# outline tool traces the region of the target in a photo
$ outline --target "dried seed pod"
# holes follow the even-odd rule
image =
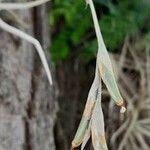
[[[95,150],[107,150],[107,147],[105,137],[104,121],[103,111],[102,113],[101,98],[101,87],[99,87],[98,92],[98,93],[95,105],[92,116],[91,121],[91,125],[92,141],[94,149]]]
[[[110,61],[106,62],[106,60],[103,60],[102,57],[106,58],[105,57],[105,55],[101,55],[101,52],[99,52],[98,55],[98,60],[99,70],[101,77],[103,80],[103,81],[105,84],[112,98],[116,103],[118,106],[122,106],[123,104],[123,99],[119,91],[114,75],[111,66],[110,68],[110,64],[106,64]]]
[[[74,140],[72,142],[72,148],[78,147],[82,142],[86,132],[89,122],[89,120],[83,116],[80,122],[79,127],[75,136]]]
[[[91,11],[93,20],[96,33],[98,43],[98,47],[97,62],[97,66],[98,64],[100,74],[103,81],[105,83],[108,90],[111,96],[116,103],[121,101],[122,104],[123,102],[123,98],[122,98],[117,85],[113,71],[111,63],[106,47],[101,33],[100,28],[97,17],[95,10],[94,5],[92,0],[87,0],[85,1],[89,4]]]
[[[85,135],[83,139],[82,145],[81,146],[81,150],[84,150],[84,146],[85,147],[87,143],[90,138],[91,134],[91,119],[87,130],[86,131]]]
[[[82,150],[89,138],[89,119],[91,122],[91,127],[92,139],[94,150],[108,150],[105,138],[104,124],[104,120],[103,115],[101,104],[101,77],[105,84],[111,96],[118,106],[122,106],[120,112],[124,113],[126,109],[123,105],[123,100],[119,91],[114,75],[112,67],[109,56],[107,51],[102,37],[95,10],[92,0],[86,0],[86,3],[89,4],[91,11],[93,19],[99,48],[98,50],[97,59],[95,78],[92,85],[90,90],[89,93],[86,105],[81,122],[79,126],[75,137],[72,144],[73,148],[79,146],[83,141]],[[95,103],[91,103],[90,100],[96,101]]]
[[[83,115],[81,120],[77,131],[73,141],[72,140],[72,145],[73,149],[75,147],[77,147],[82,143],[85,136],[86,130],[87,130],[89,125],[89,121],[91,118],[92,112],[94,107],[97,94],[97,92],[99,85],[100,81],[99,80],[98,70],[96,68],[95,74],[95,78],[92,85],[90,90],[89,93],[87,100],[87,102],[84,110]]]
[[[90,102],[92,101],[87,101],[87,105],[86,104],[87,108],[86,106],[81,120],[77,131],[75,136],[72,142],[72,146],[73,148],[77,147],[82,143],[85,136],[87,130],[89,126],[89,121],[90,123],[91,116],[93,109],[95,103],[92,103],[95,101]],[[88,103],[91,103],[90,106]]]

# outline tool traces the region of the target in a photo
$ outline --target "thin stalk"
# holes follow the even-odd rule
[[[38,40],[29,35],[18,29],[9,25],[6,23],[0,18],[0,28],[1,28],[6,31],[19,37],[33,44],[35,47],[41,59],[41,60],[46,72],[50,85],[54,84],[52,82],[52,78],[50,70],[47,62],[46,59],[44,52]]]
[[[11,3],[7,2],[3,3],[5,2],[0,2],[0,10],[13,10],[18,9],[16,10],[21,9],[27,9],[35,7],[47,2],[51,0],[37,0],[35,1],[26,2],[22,3],[24,2],[18,3]]]

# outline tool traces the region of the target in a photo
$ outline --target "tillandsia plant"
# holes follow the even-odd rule
[[[105,138],[104,121],[104,119],[101,104],[101,79],[102,79],[108,90],[112,98],[119,107],[121,107],[120,112],[123,113],[127,110],[125,108],[123,99],[119,91],[114,75],[110,59],[105,45],[102,36],[98,22],[97,16],[96,13],[93,2],[92,0],[86,0],[87,5],[90,7],[93,20],[97,38],[98,46],[98,51],[97,55],[96,66],[95,77],[93,83],[89,92],[86,104],[81,121],[80,122],[78,129],[74,138],[72,142],[72,148],[75,148],[81,145],[81,150],[83,150],[86,144],[90,137],[91,136],[93,146],[94,150],[108,150]]]
[[[41,46],[41,45],[38,40],[29,35],[18,29],[12,26],[11,26],[4,21],[0,18],[0,28],[1,28],[6,31],[19,37],[33,44],[35,47],[41,59],[41,60],[46,72],[50,85],[52,85],[52,79],[49,67],[47,62],[46,59],[44,52]],[[29,2],[21,3],[8,3],[0,2],[0,11],[3,10],[8,10],[6,11],[10,10],[27,9],[32,8],[36,6],[40,5],[49,1],[50,0],[38,0]]]

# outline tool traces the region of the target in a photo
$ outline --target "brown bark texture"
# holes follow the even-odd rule
[[[53,131],[56,109],[56,103],[55,101],[56,97],[56,93],[54,89],[54,86],[50,86],[46,76],[45,70],[44,70],[39,57],[33,46],[29,43],[23,40],[0,29],[0,150],[55,150]],[[47,21],[47,9],[45,4],[36,8],[28,10],[14,11],[26,25],[27,23],[27,27],[24,27],[18,23],[9,16],[7,12],[3,11],[0,12],[0,16],[8,23],[32,35],[38,39],[42,45],[44,49],[48,49],[50,42],[49,33],[49,29]],[[45,51],[48,57],[49,53]],[[49,61],[51,65],[51,61],[49,60]]]

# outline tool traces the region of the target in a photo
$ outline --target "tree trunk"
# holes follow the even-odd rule
[[[54,92],[54,88],[50,86],[46,76],[45,70],[44,70],[38,55],[32,45],[25,41],[0,29],[0,150],[54,150],[55,148],[53,132],[54,122],[56,110],[55,103],[56,95]],[[37,8],[31,10],[17,11],[17,13],[22,21],[29,26],[25,31],[31,35],[35,36],[40,42],[45,49],[47,49],[50,43],[49,34],[49,30],[47,22],[47,11],[44,5]],[[12,20],[14,19],[9,20],[5,17],[6,22],[23,30],[25,29]],[[4,12],[0,14],[4,16]]]

